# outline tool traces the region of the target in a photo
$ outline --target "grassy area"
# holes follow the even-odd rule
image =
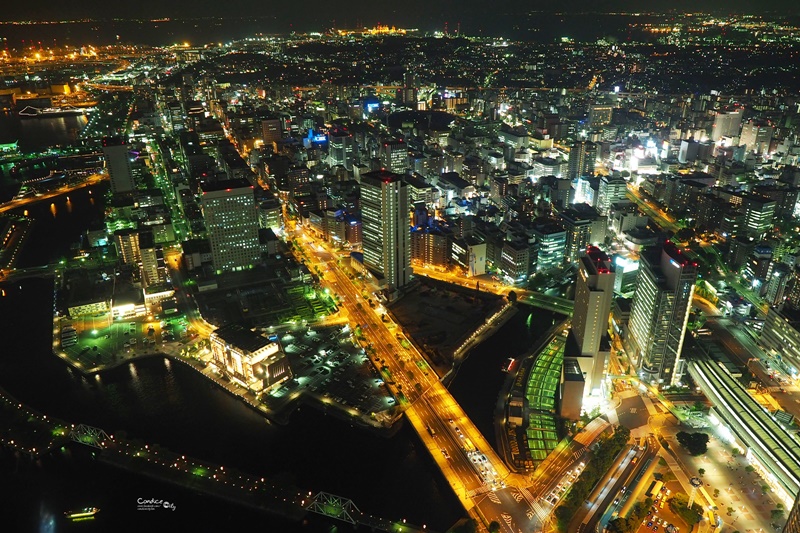
[[[643,502],[637,502],[632,508],[631,512],[628,517],[619,517],[608,523],[608,531],[612,533],[632,533],[638,530],[640,525],[647,515],[647,512],[653,504],[652,498],[648,498]]]
[[[669,500],[668,504],[671,510],[678,516],[691,528],[701,520],[703,512],[702,507],[696,504],[693,504],[691,510],[688,506],[688,496],[683,493],[677,493],[674,497]]]

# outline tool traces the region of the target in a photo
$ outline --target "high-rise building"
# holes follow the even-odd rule
[[[384,170],[365,173],[361,177],[360,201],[362,217],[362,244],[364,264],[391,289],[396,289],[404,286],[410,281],[411,271],[410,261],[411,257],[408,187],[399,175]]]
[[[777,203],[773,200],[763,196],[751,194],[742,195],[742,206],[744,213],[744,231],[748,236],[758,240],[762,239],[772,228]]]
[[[752,120],[745,123],[742,127],[739,145],[745,145],[747,151],[754,151],[758,153],[763,153],[768,150],[773,136],[774,128],[768,124]]]
[[[346,132],[341,130],[335,130],[329,134],[329,165],[332,167],[340,165],[349,170],[353,169],[354,158],[353,154],[354,150],[354,141],[353,136]]]
[[[274,117],[267,118],[263,118],[261,123],[262,129],[262,139],[265,147],[269,149],[274,147],[274,143],[279,142],[282,137],[282,127],[280,118]]]
[[[626,339],[628,354],[645,382],[660,385],[674,385],[680,381],[683,373],[683,366],[680,358],[697,275],[697,263],[691,261],[670,241],[662,247],[652,247],[642,252],[630,319],[629,334]]]
[[[589,126],[592,128],[604,126],[611,123],[613,114],[613,107],[608,104],[592,104],[589,108]]]
[[[129,265],[138,265],[141,258],[139,243],[139,233],[137,229],[122,229],[114,231],[114,241],[118,258],[121,258],[124,264]]]
[[[155,244],[153,232],[148,230],[139,232],[139,244],[141,260],[141,278],[145,286],[150,286],[165,282],[166,276],[166,272],[162,247]]]
[[[401,140],[383,142],[381,153],[382,158],[381,160],[384,169],[397,174],[404,174],[408,165],[408,148],[405,142]]]
[[[601,177],[598,190],[598,196],[596,206],[598,213],[603,216],[609,215],[610,206],[617,202],[625,200],[627,195],[627,182],[622,176],[606,175]]]
[[[593,175],[597,156],[597,148],[594,142],[584,140],[574,143],[571,148],[568,161],[568,178],[573,179],[585,175]]]
[[[435,227],[426,226],[413,228],[410,238],[411,252],[411,256],[412,260],[418,261],[423,264],[444,267],[448,267],[450,263],[450,259],[453,236],[451,231]]]
[[[260,260],[259,227],[253,187],[244,179],[237,179],[204,184],[202,188],[201,208],[211,248],[214,268],[216,272],[237,271],[251,268]]]
[[[565,256],[566,261],[575,262],[583,254],[588,245],[601,243],[605,241],[607,228],[607,217],[601,217],[595,208],[587,204],[573,204],[566,209],[560,210],[558,214],[560,222],[566,231]]]
[[[559,224],[551,219],[545,218],[534,221],[533,235],[536,239],[535,251],[536,255],[535,263],[536,267],[536,272],[543,272],[561,266],[564,262],[566,242],[567,238],[565,229]]]
[[[130,193],[136,188],[132,177],[129,150],[127,143],[123,137],[105,137],[102,141],[103,152],[110,178],[112,194]]]
[[[572,333],[577,343],[581,362],[586,358],[591,358],[588,365],[581,364],[582,369],[587,366],[585,379],[586,387],[583,394],[598,394],[601,385],[607,352],[600,352],[601,339],[607,332],[614,291],[615,277],[615,266],[609,257],[597,247],[589,247],[584,256],[580,258],[575,294],[575,302],[572,323]]]
[[[698,160],[700,143],[691,138],[687,140],[682,140],[680,146],[678,157],[679,163],[684,164]]]
[[[790,279],[791,269],[788,265],[781,263],[775,263],[770,273],[766,282],[767,285],[765,298],[770,305],[779,305],[784,302],[787,285]]]
[[[731,110],[720,110],[715,113],[715,119],[713,124],[711,140],[716,142],[725,137],[738,137],[742,121],[743,111],[742,107]]]
[[[403,74],[402,102],[409,107],[415,106],[417,99],[417,86],[416,77],[413,71],[408,70]]]

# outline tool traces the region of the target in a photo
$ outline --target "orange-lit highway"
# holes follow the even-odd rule
[[[412,344],[401,342],[405,339],[396,326],[386,319],[380,304],[372,308],[364,294],[367,290],[358,279],[350,279],[337,265],[337,259],[321,242],[306,234],[299,234],[297,242],[301,245],[312,269],[321,271],[321,285],[341,297],[341,309],[348,314],[351,324],[360,326],[371,347],[369,356],[401,403],[401,407],[465,508],[473,515],[487,522],[498,520],[504,532],[538,531],[554,506],[542,506],[540,501],[555,485],[568,469],[577,466],[586,444],[596,439],[609,423],[600,420],[568,445],[560,447],[548,459],[548,468],[538,470],[533,481],[510,471],[435,374]],[[500,284],[495,285],[498,292],[505,288]]]

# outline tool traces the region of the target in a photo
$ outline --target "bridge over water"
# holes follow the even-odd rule
[[[257,477],[234,469],[185,456],[158,446],[110,435],[102,429],[85,424],[71,424],[48,416],[27,407],[0,388],[0,445],[32,457],[37,457],[58,448],[74,443],[90,448],[96,460],[134,473],[177,485],[234,503],[299,521],[309,511],[342,521],[367,526],[375,530],[397,533],[413,533],[427,530],[407,524],[403,520],[394,521],[361,512],[351,500],[324,492],[314,493],[290,486],[275,484],[268,478]]]

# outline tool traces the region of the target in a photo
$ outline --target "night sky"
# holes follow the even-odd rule
[[[573,12],[587,10],[598,12],[623,12],[681,10],[692,10],[723,13],[772,11],[783,14],[797,14],[800,10],[797,0],[724,0],[702,1],[679,0],[675,1],[591,0],[569,0],[565,2],[538,2],[527,0],[501,0],[497,1],[475,0],[318,0],[314,2],[298,2],[266,0],[79,0],[72,2],[5,2],[0,13],[0,20],[51,20],[85,18],[128,18],[145,19],[163,17],[191,18],[213,16],[274,17],[276,22],[305,29],[309,26],[330,27],[331,21],[336,20],[336,27],[354,27],[358,21],[367,26],[378,22],[423,28],[441,20],[493,27],[493,15],[536,10]]]

